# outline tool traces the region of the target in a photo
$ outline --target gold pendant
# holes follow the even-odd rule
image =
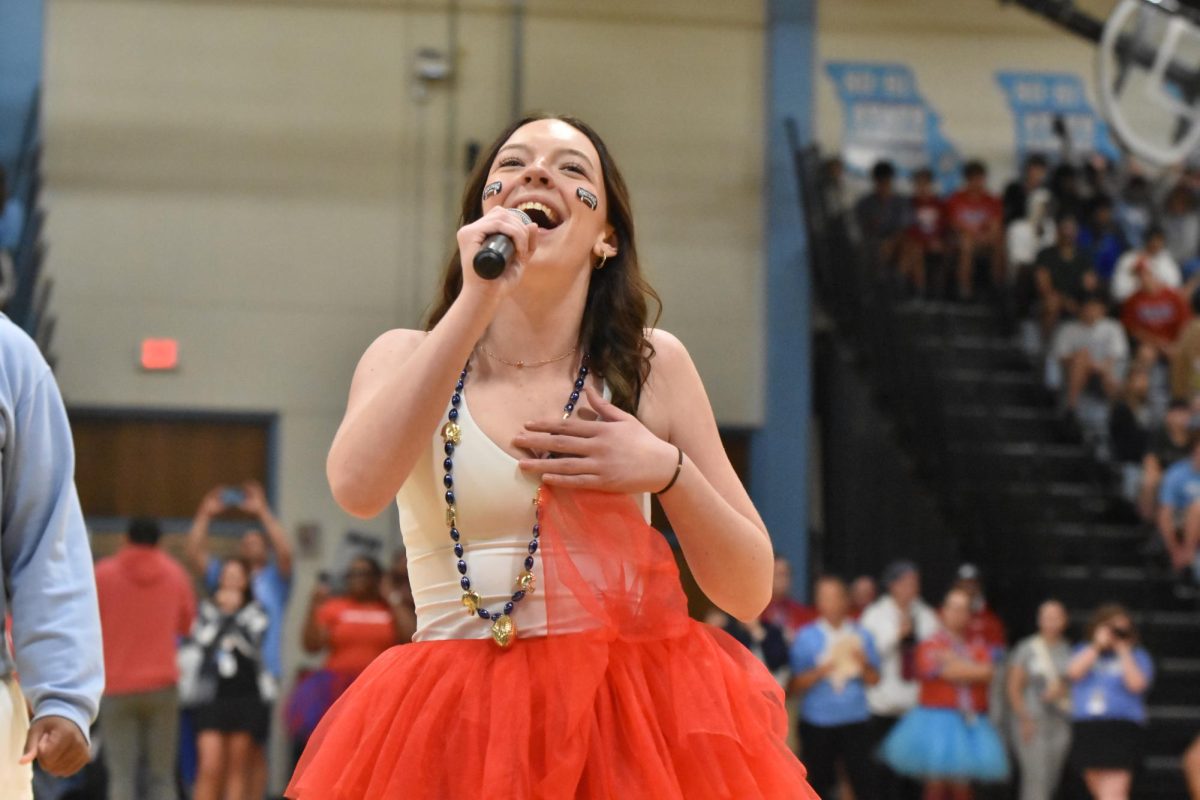
[[[456,446],[461,443],[461,428],[454,421],[449,421],[441,428],[441,436],[445,442],[449,442]]]
[[[466,607],[468,616],[472,616],[476,615],[479,607],[482,603],[482,599],[478,593],[473,591],[463,593],[461,601],[462,605]]]
[[[456,509],[452,506],[447,506],[445,517],[447,527],[453,528],[457,524]]]
[[[508,646],[517,638],[517,631],[516,626],[509,615],[503,614],[495,618],[491,627],[491,631],[493,638],[498,645],[503,648]]]
[[[516,585],[519,590],[526,592],[526,594],[530,594],[534,593],[536,580],[534,574],[527,570],[520,573],[516,580]]]

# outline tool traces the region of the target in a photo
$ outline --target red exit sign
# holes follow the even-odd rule
[[[177,340],[173,338],[147,338],[142,341],[140,355],[140,365],[143,370],[150,371],[171,371],[178,368],[179,345]]]

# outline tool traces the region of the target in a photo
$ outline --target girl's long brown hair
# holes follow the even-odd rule
[[[603,269],[592,271],[581,327],[579,344],[588,354],[592,370],[604,377],[612,392],[612,403],[630,413],[636,413],[641,391],[648,376],[654,350],[645,333],[646,328],[655,326],[661,313],[661,300],[643,277],[637,255],[631,207],[627,187],[605,144],[591,127],[574,117],[555,114],[533,114],[515,122],[499,135],[476,165],[465,187],[459,226],[470,224],[483,216],[482,191],[498,151],[517,129],[531,122],[544,119],[555,119],[567,123],[588,137],[599,155],[608,209],[608,223],[614,230],[617,254],[606,261]],[[461,254],[456,246],[446,265],[440,294],[426,321],[426,329],[432,329],[444,316],[462,289]],[[650,302],[656,307],[652,318],[649,312]]]

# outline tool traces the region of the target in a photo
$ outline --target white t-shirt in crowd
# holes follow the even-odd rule
[[[867,689],[868,706],[872,714],[883,716],[900,716],[916,706],[919,694],[919,681],[904,681],[902,674],[900,631],[901,612],[898,603],[889,595],[885,595],[865,609],[859,623],[873,638],[880,660],[880,681],[874,686]],[[918,599],[910,607],[916,639],[920,641],[934,634],[939,628],[937,617],[929,607]]]
[[[1055,336],[1052,348],[1053,355],[1056,360],[1061,361],[1084,349],[1089,351],[1093,360],[1100,361],[1111,359],[1119,369],[1129,357],[1128,337],[1120,323],[1110,318],[1103,318],[1090,326],[1079,320],[1071,320],[1061,325]]]
[[[1122,255],[1116,265],[1111,283],[1111,293],[1114,300],[1120,303],[1125,301],[1139,289],[1139,281],[1136,268],[1140,261],[1145,260],[1161,283],[1172,288],[1178,288],[1183,284],[1180,267],[1168,251],[1164,249],[1152,257],[1141,250],[1131,250]]]

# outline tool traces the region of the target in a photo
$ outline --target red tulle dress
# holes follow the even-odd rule
[[[424,545],[434,504],[423,515],[406,512],[405,490],[440,499],[441,441],[429,461],[419,465],[400,496],[401,518],[420,626],[414,643],[394,647],[375,660],[325,716],[309,742],[285,795],[294,800],[428,799],[433,800],[616,800],[815,799],[803,766],[786,745],[787,721],[782,690],[763,666],[729,635],[690,618],[672,551],[661,534],[647,524],[634,499],[626,495],[542,490],[536,591],[513,611],[518,638],[504,649],[493,641],[486,621],[471,617],[457,601],[461,595],[452,547],[443,518],[436,548]],[[471,530],[488,532],[488,507],[477,503],[471,519],[469,492],[461,492],[460,465],[471,454],[465,440],[455,453],[455,483],[461,530],[474,586],[481,591],[484,574],[474,566],[499,553],[485,535],[471,541]],[[470,424],[469,416],[459,422],[473,438],[476,460],[522,479],[514,461]],[[516,568],[501,580],[509,585],[527,554],[528,526],[502,550]],[[501,606],[510,585],[483,597],[487,608]],[[516,507],[532,521],[531,492],[521,493]],[[506,487],[511,495],[512,480],[476,480],[477,487]]]

